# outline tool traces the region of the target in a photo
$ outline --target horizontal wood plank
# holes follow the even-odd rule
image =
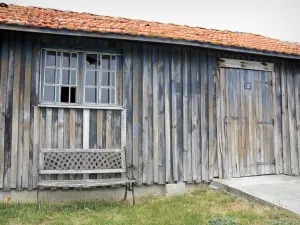
[[[231,59],[221,58],[220,61],[220,67],[227,68],[247,69],[250,70],[269,71],[274,71],[274,65],[273,63],[259,62],[254,61],[242,60]]]

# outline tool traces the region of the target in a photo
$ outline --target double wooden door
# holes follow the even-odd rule
[[[230,177],[250,176],[275,173],[274,138],[274,118],[273,95],[273,89],[272,72],[266,71],[251,70],[230,68],[220,68],[221,74],[224,85],[224,110],[225,135],[226,145],[226,150]]]

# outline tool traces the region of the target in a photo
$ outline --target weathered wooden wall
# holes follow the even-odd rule
[[[37,165],[37,152],[40,142],[42,147],[67,148],[99,148],[119,143],[119,111],[109,111],[92,109],[42,108],[38,107],[38,95],[41,46],[63,46],[67,48],[94,48],[118,49],[123,52],[123,90],[124,100],[123,104],[127,111],[127,157],[128,174],[134,176],[138,184],[161,184],[177,182],[197,183],[210,180],[214,177],[223,177],[228,165],[222,159],[222,125],[218,116],[218,98],[221,94],[218,77],[218,57],[263,60],[260,57],[213,51],[198,48],[131,42],[123,42],[75,37],[44,35],[1,31],[0,118],[0,189],[32,189],[36,187]],[[278,98],[282,104],[276,108],[277,122],[275,131],[283,137],[275,141],[276,149],[276,173],[299,175],[300,150],[298,150],[300,115],[299,101],[300,69],[299,62],[264,58],[264,60],[275,62],[277,83],[274,97]],[[42,132],[33,132],[39,127]],[[106,136],[110,131],[111,135]]]

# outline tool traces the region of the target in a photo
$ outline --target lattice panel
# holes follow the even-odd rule
[[[121,152],[44,152],[44,170],[86,170],[107,169],[122,169],[122,163]]]

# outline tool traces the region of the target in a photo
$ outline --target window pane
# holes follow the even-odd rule
[[[61,65],[61,52],[57,52],[56,63],[56,67],[60,67]]]
[[[86,68],[89,69],[97,69],[97,54],[87,54],[86,57]]]
[[[76,103],[76,87],[71,87],[70,90],[71,91],[70,96],[70,103]]]
[[[116,56],[112,56],[110,68],[111,70],[115,70],[116,68]]]
[[[115,93],[115,89],[111,89],[110,92],[111,96],[110,101],[111,104],[115,104],[116,103],[115,100],[115,96],[116,98]]]
[[[55,86],[45,86],[44,89],[44,101],[47,101],[54,102],[55,98]]]
[[[71,85],[76,85],[76,72],[77,71],[73,70],[71,72]]]
[[[103,83],[100,85],[105,86],[109,86],[109,72],[102,72],[102,79],[101,83]]]
[[[88,85],[97,86],[97,72],[95,71],[86,71],[86,83],[84,84]]]
[[[109,55],[103,55],[102,58],[102,69],[109,69],[109,65],[110,57]]]
[[[85,102],[96,103],[96,97],[97,93],[96,92],[96,88],[85,88]]]
[[[60,102],[60,88],[62,87],[58,86],[55,86],[56,94],[56,98],[55,102]]]
[[[70,88],[68,87],[66,87],[62,86],[61,89],[61,97],[60,101],[65,103],[69,103],[69,92]]]
[[[54,51],[46,51],[46,66],[55,66],[56,52]]]
[[[110,86],[116,87],[115,86],[115,72],[111,72],[110,75]]]
[[[70,53],[63,52],[63,67],[70,67]]]
[[[77,68],[77,54],[76,53],[72,53],[71,58],[71,68]]]
[[[70,71],[68,70],[62,70],[62,84],[68,85],[69,83],[69,77]]]
[[[55,84],[55,69],[47,68],[45,70],[45,83],[54,84]]]
[[[105,103],[103,104],[107,103],[105,104],[109,103],[109,89],[105,88],[101,88],[101,103]]]

